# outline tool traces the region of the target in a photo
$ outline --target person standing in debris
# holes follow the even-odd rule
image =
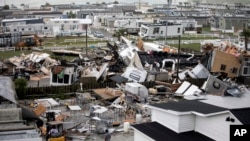
[[[104,141],[110,141],[111,137],[111,134],[110,134],[108,129],[105,130],[106,134],[105,132],[105,137]]]

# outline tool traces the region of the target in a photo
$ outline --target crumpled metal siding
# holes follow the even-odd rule
[[[6,99],[16,104],[17,104],[17,100],[16,102],[17,97],[13,81],[12,80],[10,77],[0,76],[0,96],[1,96]]]

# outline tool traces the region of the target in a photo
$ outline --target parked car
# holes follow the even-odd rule
[[[99,31],[95,31],[94,33],[94,37],[101,38],[105,37],[104,36],[103,33]]]

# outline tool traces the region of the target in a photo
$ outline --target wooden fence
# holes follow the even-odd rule
[[[75,94],[75,92],[79,91],[80,89],[80,85],[78,84],[74,84],[76,85],[62,86],[56,86],[38,87],[29,87],[24,90],[16,89],[17,95],[19,99],[30,99],[46,97],[55,97],[62,98],[62,99]],[[90,91],[93,89],[100,88],[104,88],[108,87],[110,88],[114,88],[116,87],[116,83],[114,82],[107,82],[103,83],[93,83],[83,84],[83,91]],[[199,86],[200,88],[206,79],[188,79],[185,81],[188,81],[193,84]],[[151,82],[142,82],[141,84],[148,88],[155,86],[155,82],[153,81],[149,81]]]

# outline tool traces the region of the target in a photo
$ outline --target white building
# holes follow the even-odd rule
[[[50,20],[47,24],[51,26],[52,26],[53,30],[53,34],[54,36],[59,35],[68,35],[79,34],[77,33],[82,34],[86,32],[87,25],[91,24],[91,19],[50,19]]]
[[[202,26],[197,24],[197,21],[196,20],[192,18],[182,17],[179,16],[175,17],[173,16],[172,18],[171,16],[169,17],[161,18],[156,21],[160,22],[164,22],[166,21],[170,23],[181,24],[182,26],[182,30],[180,30],[184,33],[197,33],[197,28],[201,28]]]
[[[175,37],[181,35],[182,35],[182,28],[183,28],[181,24],[177,24],[168,22],[167,26],[166,27],[166,23],[160,23],[146,24],[142,24],[140,30],[139,35],[144,39],[153,39],[158,38],[171,37]]]
[[[58,66],[56,66],[51,69],[50,78],[50,85],[56,86],[71,85],[75,80],[76,82],[76,73],[74,67]]]
[[[125,30],[129,33],[138,33],[142,24],[147,23],[152,23],[152,19],[151,21],[147,20],[135,19],[125,19],[121,20],[116,20],[114,23],[114,27],[120,29],[118,28],[122,28],[127,29]]]
[[[249,111],[250,103],[248,102],[250,98],[250,91],[246,89],[244,94],[239,98],[239,97],[208,95],[205,96],[205,100],[186,100],[178,102],[171,102],[151,105],[147,106],[151,109],[152,118],[152,122],[133,126],[134,130],[134,141],[142,141],[162,140],[166,139],[171,140],[187,140],[198,141],[203,140],[230,141],[230,125],[242,125],[249,124],[249,120],[250,116]]]
[[[44,24],[43,19],[34,18],[30,18],[28,19],[6,19],[2,20],[2,26],[4,27],[4,31],[9,32],[19,32],[23,34],[35,34],[42,35],[51,34],[52,28],[51,26]]]

